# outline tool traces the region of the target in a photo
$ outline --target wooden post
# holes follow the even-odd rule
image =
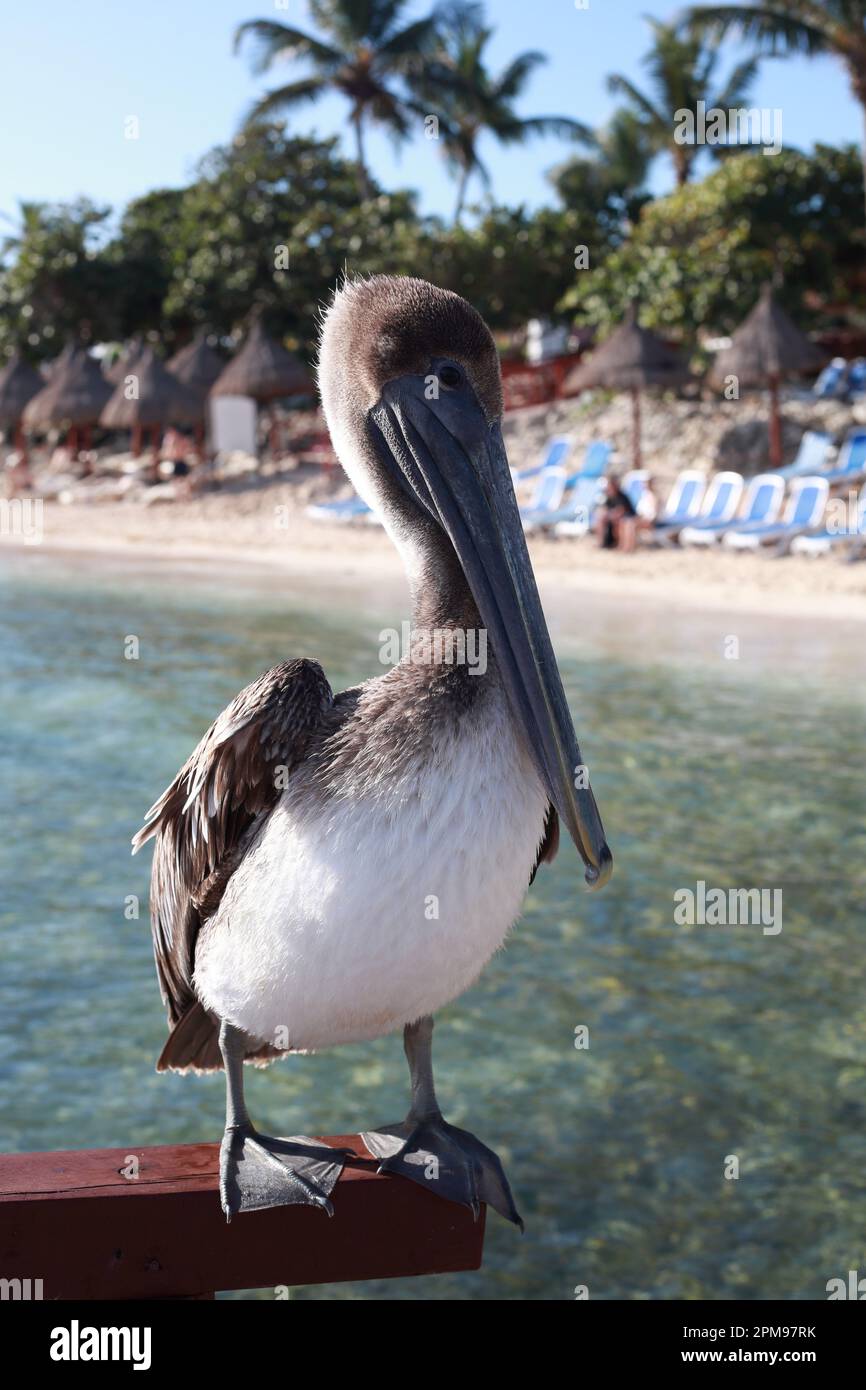
[[[642,463],[641,432],[641,410],[640,389],[634,386],[631,391],[632,399],[633,437],[633,469],[641,469]]]
[[[327,1139],[329,1145],[351,1148],[360,1158],[350,1160],[333,1192],[334,1217],[311,1207],[281,1207],[239,1215],[227,1224],[218,1199],[218,1144],[0,1155],[0,1279],[41,1281],[42,1299],[201,1299],[219,1291],[399,1277],[479,1269],[482,1259],[485,1211],[475,1222],[469,1209],[436,1196],[434,1180],[427,1188],[401,1177],[380,1175],[357,1135]]]
[[[782,466],[783,454],[780,407],[779,402],[779,376],[772,376],[770,382],[769,458],[772,469]]]

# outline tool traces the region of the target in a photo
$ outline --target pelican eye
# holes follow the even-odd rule
[[[462,371],[458,366],[452,363],[445,363],[439,369],[438,374],[439,380],[441,385],[449,389],[455,389],[461,386],[464,380]]]

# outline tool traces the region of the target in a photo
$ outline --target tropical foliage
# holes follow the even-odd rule
[[[650,93],[643,92],[623,74],[612,74],[608,80],[609,90],[624,98],[643,125],[650,148],[657,153],[667,152],[673,163],[677,183],[680,187],[689,180],[702,146],[678,142],[675,116],[678,111],[695,112],[699,101],[705,102],[707,108],[738,108],[746,103],[758,68],[756,59],[749,59],[737,65],[719,88],[714,85],[720,57],[717,45],[708,42],[697,33],[683,31],[679,26],[648,19],[653,32],[653,44],[644,61],[651,80]],[[711,147],[716,154],[724,152],[724,146]]]
[[[492,30],[475,0],[447,0],[420,19],[407,20],[407,0],[310,0],[313,34],[264,19],[241,25],[239,40],[267,71],[303,58],[306,71],[264,96],[234,140],[207,153],[186,188],[156,190],[132,201],[119,216],[85,199],[65,204],[25,203],[0,249],[0,360],[19,347],[35,360],[54,356],[69,337],[112,342],[147,333],[172,350],[202,326],[220,335],[238,335],[256,312],[288,343],[312,355],[320,309],[344,273],[416,273],[468,295],[497,330],[514,330],[538,315],[608,330],[638,293],[646,323],[693,343],[700,329],[723,333],[743,318],[767,278],[782,284],[781,295],[800,321],[866,323],[862,170],[858,149],[820,147],[813,152],[741,153],[694,183],[696,148],[671,144],[674,112],[703,101],[724,106],[746,99],[755,61],[741,63],[719,84],[717,44],[727,33],[740,33],[765,52],[833,53],[846,64],[855,92],[866,104],[866,0],[772,0],[756,6],[697,6],[679,28],[654,22],[646,92],[618,74],[611,82],[626,102],[602,130],[590,131],[573,118],[522,116],[524,90],[543,55],[523,52],[494,75],[488,63]],[[457,217],[453,224],[419,214],[413,191],[379,189],[365,165],[362,131],[376,121],[400,140],[415,121],[437,119],[440,147],[457,178]],[[460,219],[471,182],[489,183],[484,142],[514,142],[551,130],[581,146],[550,171],[551,207],[501,207],[490,195],[467,226]],[[293,135],[277,117],[331,89],[343,93],[358,142],[351,159],[335,140]],[[670,196],[653,200],[647,187],[657,155],[673,157],[679,186]]]

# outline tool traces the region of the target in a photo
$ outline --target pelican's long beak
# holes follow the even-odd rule
[[[610,878],[612,857],[577,742],[529,558],[499,423],[489,424],[471,387],[465,383],[457,390],[439,389],[438,399],[427,399],[430,378],[405,376],[388,383],[370,414],[371,434],[382,461],[449,536],[488,633],[512,708],[520,721],[551,800],[584,860],[588,885],[599,888]]]

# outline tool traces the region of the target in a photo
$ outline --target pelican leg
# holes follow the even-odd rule
[[[516,1208],[509,1184],[498,1156],[470,1133],[447,1123],[442,1116],[435,1094],[432,1066],[433,1017],[426,1017],[404,1028],[404,1046],[410,1070],[412,1099],[408,1115],[404,1121],[361,1134],[365,1147],[380,1161],[378,1170],[402,1175],[428,1188],[445,1199],[468,1205],[477,1219],[482,1201],[491,1206],[507,1219],[523,1229],[523,1222]]]
[[[330,1194],[341,1173],[348,1151],[334,1149],[303,1136],[284,1139],[258,1134],[247,1112],[243,1091],[243,1061],[248,1041],[243,1033],[223,1020],[219,1040],[226,1071],[226,1126],[220,1149],[220,1200],[228,1222],[235,1213],[282,1205],[303,1204],[323,1207],[329,1216],[333,1214]]]

